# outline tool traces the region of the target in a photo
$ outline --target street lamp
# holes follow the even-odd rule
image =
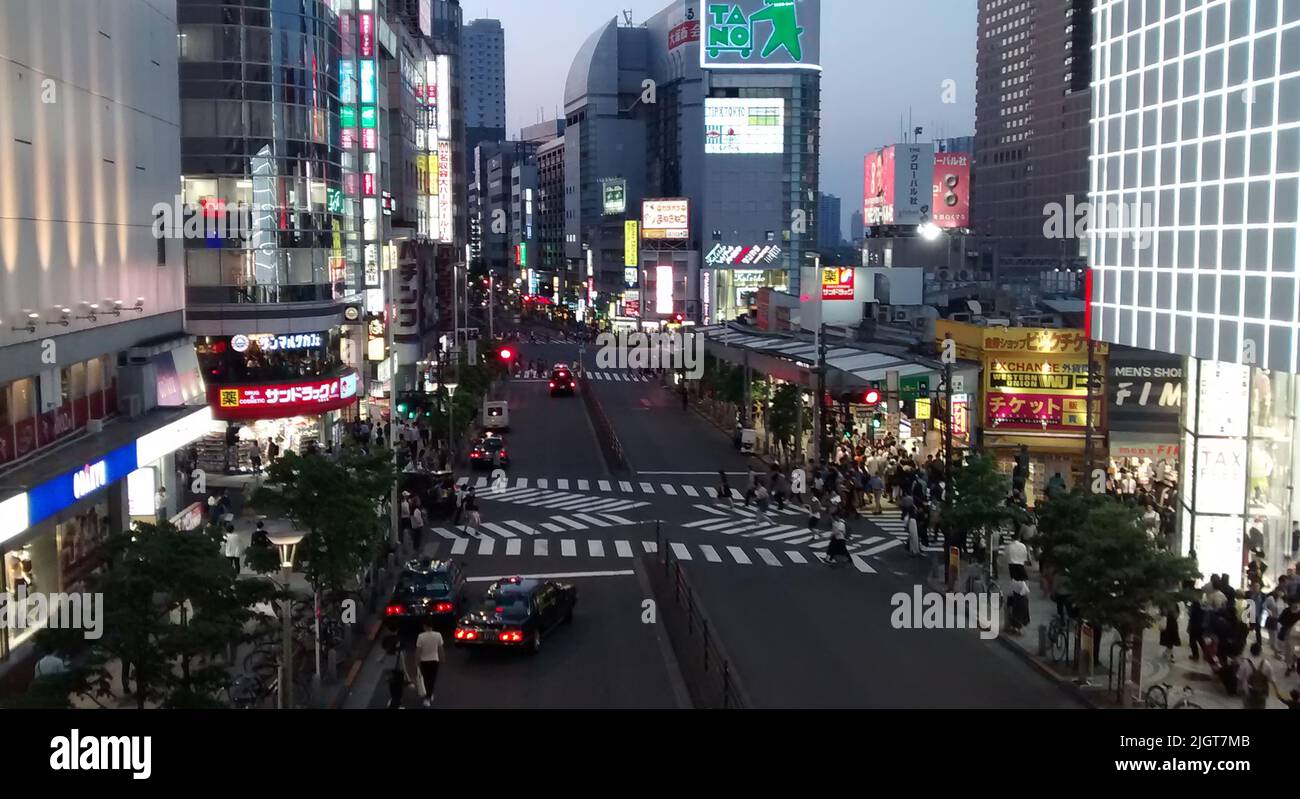
[[[928,222],[921,224],[918,228],[918,234],[927,241],[936,241],[942,233],[942,229],[937,225],[932,222]]]
[[[292,662],[293,644],[292,599],[290,592],[290,583],[296,547],[306,537],[305,533],[297,531],[267,533],[271,543],[279,549],[281,562],[281,577],[286,595],[283,614],[283,649],[281,659],[279,705],[281,709],[293,708],[293,685]]]

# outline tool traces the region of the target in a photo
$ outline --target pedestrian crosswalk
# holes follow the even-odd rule
[[[607,371],[591,370],[584,373],[588,380],[612,382],[631,382],[636,383],[657,381],[657,377],[645,373],[633,371]]]
[[[657,554],[659,545],[654,541],[588,539],[584,541],[572,538],[562,538],[558,542],[542,538],[526,542],[517,537],[504,540],[504,544],[489,536],[465,535],[449,539],[438,538],[424,544],[421,555],[428,558],[490,556],[551,558],[630,559],[641,553]],[[796,550],[767,547],[720,546],[673,541],[665,544],[675,559],[686,562],[771,568],[820,565],[820,559]],[[855,565],[861,573],[876,573],[865,561],[855,557]]]
[[[887,535],[891,540],[881,543],[871,544],[860,542],[849,546],[850,551],[864,556],[880,554],[888,550],[906,546],[908,535],[905,524],[901,518],[901,514],[888,512],[880,515],[869,515],[865,518]],[[935,544],[932,540],[931,545],[922,544],[921,549],[925,552],[943,552],[943,545]]]
[[[544,505],[548,503],[585,502],[591,493],[633,495],[637,497],[665,497],[680,500],[709,500],[718,505],[742,504],[746,497],[741,489],[729,486],[730,496],[719,499],[719,489],[716,484],[703,485],[699,482],[665,482],[662,478],[627,480],[515,476],[500,471],[493,476],[482,475],[462,476],[456,481],[461,489],[473,486],[479,498],[525,505]],[[770,502],[770,513],[799,516],[806,512],[802,509],[788,504],[778,507],[777,502]],[[647,504],[641,501],[637,507]],[[752,501],[747,507],[755,507]]]

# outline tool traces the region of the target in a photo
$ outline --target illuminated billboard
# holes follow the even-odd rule
[[[932,143],[919,144],[903,144],[888,146],[866,156],[864,171],[864,223],[869,226],[892,225],[919,225],[930,219],[934,188],[935,157]]]
[[[622,179],[609,179],[602,182],[603,215],[619,215],[626,213],[626,181]]]
[[[634,220],[629,220],[625,222],[625,267],[634,268],[632,272],[635,272],[635,267],[639,267],[639,238],[638,223]]]
[[[970,228],[970,199],[971,155],[967,153],[942,152],[935,153],[934,180],[932,200],[932,222],[940,228]]]
[[[782,98],[705,98],[705,154],[781,154],[784,150],[784,134],[785,104]]]
[[[659,199],[642,201],[642,237],[646,239],[659,240],[685,240],[689,238],[690,203],[688,199]]]
[[[672,265],[661,265],[656,267],[656,300],[655,311],[659,314],[671,314],[674,308],[673,299],[673,285],[674,273]]]
[[[703,4],[701,66],[707,69],[803,69],[820,70],[820,0],[726,0],[719,2],[708,0]]]

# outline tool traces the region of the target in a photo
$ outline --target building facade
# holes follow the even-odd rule
[[[483,141],[501,141],[506,139],[505,46],[505,34],[500,22],[494,19],[477,19],[465,24],[462,33],[464,59],[464,109],[468,152]]]
[[[1046,237],[1044,231],[1046,209],[1053,204],[1082,203],[1088,191],[1088,168],[1091,59],[1090,42],[1091,0],[979,0],[976,91],[975,177],[972,189],[972,227],[982,251],[999,260],[1002,270],[1054,268],[1078,259],[1084,242],[1074,237]]]
[[[1194,552],[1204,573],[1227,574],[1234,585],[1242,585],[1246,562],[1257,556],[1268,564],[1266,583],[1285,571],[1300,547],[1292,529],[1297,509],[1293,482],[1300,456],[1295,419],[1300,408],[1296,376],[1300,362],[1300,301],[1296,239],[1300,187],[1300,3],[1190,3],[1184,12],[1161,14],[1155,5],[1103,0],[1093,12],[1095,73],[1090,198],[1094,209],[1089,239],[1091,331],[1097,339],[1185,357],[1178,529],[1181,551]]]
[[[187,471],[174,454],[212,426],[193,341],[184,331],[185,282],[183,240],[186,228],[202,230],[202,208],[186,216],[180,208],[182,109],[177,100],[177,3],[161,0],[123,0],[109,13],[68,15],[64,6],[32,0],[16,0],[6,4],[0,34],[0,292],[0,592],[39,594],[81,590],[106,537],[139,521],[173,520],[185,526]],[[37,628],[0,625],[0,681],[35,656],[30,640]]]
[[[835,249],[839,247],[843,239],[842,230],[841,199],[834,195],[822,193],[819,197],[817,220],[817,247],[821,250]]]

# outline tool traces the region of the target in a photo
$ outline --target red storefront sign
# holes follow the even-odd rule
[[[319,414],[349,406],[357,400],[358,375],[350,369],[344,376],[262,384],[209,386],[208,397],[215,418],[228,421],[270,419]]]
[[[990,429],[1059,432],[1082,432],[1087,426],[1087,400],[1085,396],[1058,394],[1028,394],[1008,392],[993,392],[988,394],[986,401],[987,424]],[[1100,416],[1095,422],[1100,423]],[[1094,405],[1099,404],[1095,398]]]
[[[688,20],[672,28],[669,33],[669,51],[673,50],[685,44],[700,41],[701,28],[699,20]]]

